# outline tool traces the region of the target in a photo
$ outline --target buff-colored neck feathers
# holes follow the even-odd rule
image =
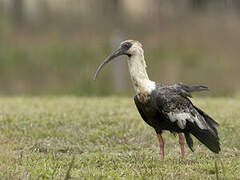
[[[131,57],[129,57],[128,62],[129,70],[134,88],[136,92],[136,94],[150,94],[156,87],[156,83],[150,80],[149,81],[148,75],[146,69],[146,63],[144,57],[144,51],[143,51],[141,43],[140,43],[137,41],[132,41],[132,46],[129,51],[131,52]],[[129,39],[128,42],[130,41]]]

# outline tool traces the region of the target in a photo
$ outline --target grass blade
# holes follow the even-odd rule
[[[73,156],[71,162],[69,164],[68,169],[66,173],[66,175],[64,179],[65,180],[71,179],[70,178],[70,173],[74,163],[75,157],[76,156]]]

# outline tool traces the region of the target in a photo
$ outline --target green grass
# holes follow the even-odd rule
[[[119,179],[119,178],[130,179],[240,179],[240,99],[226,98],[213,98],[193,99],[194,103],[204,110],[220,123],[219,132],[221,140],[222,151],[219,155],[215,155],[202,145],[194,138],[195,152],[193,153],[186,147],[186,156],[185,160],[181,160],[180,155],[180,148],[176,137],[167,132],[162,135],[165,140],[166,158],[162,161],[159,154],[159,148],[157,139],[154,130],[147,125],[140,117],[135,107],[133,99],[112,97],[104,98],[51,97],[30,97],[26,98],[16,97],[1,97],[0,103],[0,179],[66,179],[70,178],[101,179]]]

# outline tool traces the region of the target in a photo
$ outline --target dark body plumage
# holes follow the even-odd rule
[[[177,84],[172,86],[167,86],[156,84],[156,88],[149,94],[147,96],[144,100],[141,98],[141,94],[136,95],[134,98],[135,103],[140,114],[144,121],[149,125],[154,128],[157,134],[161,134],[163,130],[167,130],[173,133],[184,133],[186,141],[190,149],[193,151],[193,141],[190,134],[194,135],[197,139],[208,147],[212,151],[216,153],[220,152],[220,146],[218,134],[217,129],[218,123],[201,110],[193,105],[188,97],[192,97],[190,92],[208,90],[208,88],[203,86],[189,86],[181,84]]]

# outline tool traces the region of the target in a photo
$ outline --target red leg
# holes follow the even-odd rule
[[[184,158],[184,138],[182,134],[180,133],[178,134],[179,138],[179,143],[181,147],[181,154],[183,160]]]
[[[160,133],[157,134],[160,146],[160,150],[162,159],[164,160],[164,142],[162,137]]]

